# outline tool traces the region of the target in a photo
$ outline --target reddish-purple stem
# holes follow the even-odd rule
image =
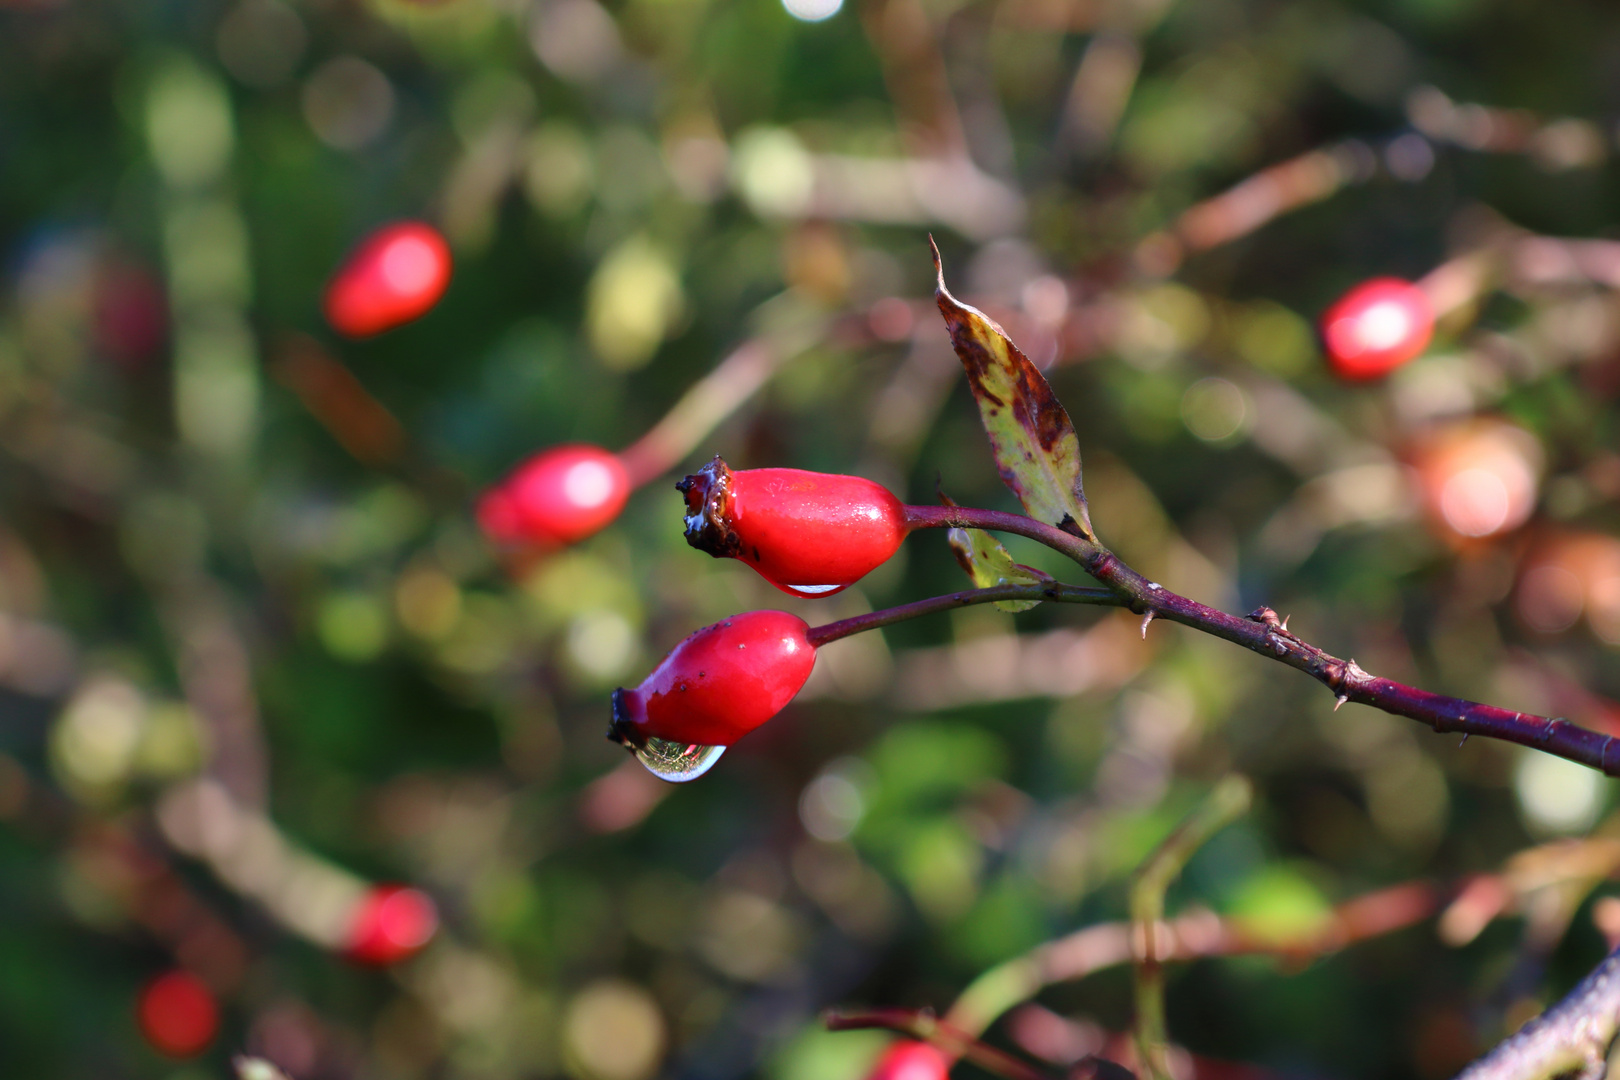
[[[908,528],[961,527],[1006,532],[1028,537],[1071,557],[1134,612],[1172,621],[1209,633],[1296,668],[1316,678],[1340,699],[1364,704],[1429,725],[1435,731],[1478,735],[1520,744],[1577,762],[1612,776],[1620,776],[1620,749],[1614,748],[1615,737],[1583,728],[1565,719],[1518,712],[1422,690],[1366,673],[1353,661],[1336,658],[1287,630],[1271,609],[1263,607],[1242,617],[1216,610],[1150,582],[1097,543],[1019,514],[952,506],[906,506]]]
[[[1126,602],[1111,590],[1076,586],[1053,582],[1033,584],[1009,584],[969,590],[933,597],[894,607],[866,613],[809,629],[806,636],[811,645],[817,647],[850,635],[930,614],[981,603],[1028,600],[1086,604],[1114,607],[1125,606]]]

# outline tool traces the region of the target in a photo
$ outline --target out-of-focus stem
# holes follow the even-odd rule
[[[1501,273],[1502,253],[1495,247],[1488,246],[1456,257],[1437,266],[1416,283],[1428,298],[1436,318],[1442,318],[1474,302],[1492,286],[1493,281]]]
[[[694,383],[657,424],[619,454],[633,487],[638,487],[665,474],[687,456],[712,430],[768,382],[783,359],[784,351],[760,336],[744,342],[698,382]]]
[[[844,637],[926,615],[971,605],[1013,600],[1028,600],[1122,607],[1124,602],[1109,590],[1076,586],[1053,582],[1042,582],[1033,584],[1008,584],[956,592],[859,615],[810,629],[806,635],[810,643],[817,647]]]
[[[1400,930],[1435,915],[1450,892],[1421,880],[1370,892],[1338,904],[1329,918],[1291,934],[1269,933],[1197,908],[1160,923],[1154,933],[1160,962],[1235,955],[1267,955],[1303,962],[1325,955],[1360,941]],[[946,1023],[977,1038],[1003,1013],[1033,997],[1050,984],[1084,978],[1094,972],[1132,961],[1135,936],[1130,922],[1111,922],[1091,925],[985,971],[964,990],[944,1017]]]
[[[1135,959],[1136,1041],[1141,1071],[1146,1080],[1170,1080],[1164,1013],[1162,961],[1169,950],[1161,947],[1160,932],[1163,921],[1165,892],[1194,853],[1220,830],[1248,810],[1253,789],[1246,778],[1234,775],[1220,781],[1199,808],[1161,844],[1139,871],[1132,888],[1130,902]]]

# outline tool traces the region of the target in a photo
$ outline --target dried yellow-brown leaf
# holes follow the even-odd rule
[[[1082,485],[1081,460],[1077,436],[1070,418],[1041,373],[1013,343],[1000,325],[982,312],[955,299],[946,288],[937,245],[933,251],[938,280],[936,300],[946,322],[955,352],[964,364],[1000,474],[1031,517],[1094,541]]]

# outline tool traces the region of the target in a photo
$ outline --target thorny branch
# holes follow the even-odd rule
[[[1580,727],[1561,717],[1544,717],[1430,692],[1366,673],[1353,659],[1340,659],[1298,637],[1272,609],[1263,607],[1242,617],[1223,612],[1177,594],[1143,577],[1101,544],[1019,514],[961,507],[907,506],[908,523],[914,528],[943,527],[976,528],[1026,536],[1069,556],[1118,597],[1134,613],[1179,623],[1237,644],[1311,675],[1336,695],[1336,708],[1349,700],[1427,724],[1434,732],[1486,736],[1540,750],[1596,769],[1610,776],[1620,776],[1620,752],[1615,737]]]

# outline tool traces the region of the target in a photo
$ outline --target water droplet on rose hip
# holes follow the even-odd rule
[[[684,743],[650,737],[643,744],[634,748],[635,755],[648,770],[664,781],[678,783],[693,780],[705,774],[722,756],[727,747]]]
[[[796,593],[807,596],[815,596],[833,592],[845,586],[833,584],[835,585],[787,585],[786,588]]]

